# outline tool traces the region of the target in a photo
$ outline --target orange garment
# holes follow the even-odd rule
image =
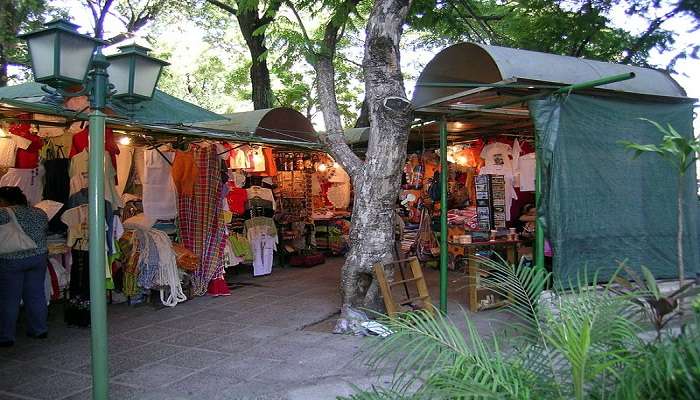
[[[196,165],[194,158],[194,153],[190,151],[183,151],[177,150],[171,171],[171,174],[179,195],[184,195],[189,196],[193,194],[194,185],[198,176],[198,168]]]

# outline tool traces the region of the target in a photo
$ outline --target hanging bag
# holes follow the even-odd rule
[[[38,246],[23,230],[17,221],[14,211],[8,207],[4,207],[9,216],[9,220],[8,223],[0,225],[0,255],[14,253],[20,251],[36,249]]]

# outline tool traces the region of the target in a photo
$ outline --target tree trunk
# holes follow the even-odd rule
[[[399,43],[403,24],[411,2],[407,0],[376,0],[367,24],[364,61],[365,91],[370,123],[370,136],[365,162],[361,162],[345,143],[334,91],[334,72],[332,61],[337,37],[330,37],[327,28],[325,40],[326,45],[332,44],[319,59],[316,64],[319,97],[328,134],[325,140],[328,148],[338,162],[346,169],[353,179],[354,201],[350,236],[351,246],[342,270],[341,289],[343,308],[335,331],[341,333],[348,330],[348,307],[381,310],[383,305],[372,269],[375,263],[392,260],[394,240],[394,208],[400,189],[400,178],[406,155],[406,148],[412,113],[409,101],[406,97],[400,66]]]
[[[261,25],[258,15],[257,9],[251,9],[249,10],[240,10],[236,14],[242,34],[245,40],[251,56],[250,76],[252,89],[252,101],[256,110],[261,109],[272,108],[274,104],[274,98],[271,86],[270,73],[267,64],[266,58],[268,49],[265,44],[265,34],[253,34]]]
[[[5,48],[3,44],[0,44],[0,87],[3,87],[7,86],[9,80],[8,71],[8,61],[5,52]]]

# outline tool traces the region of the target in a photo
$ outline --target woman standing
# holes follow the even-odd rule
[[[24,301],[27,319],[27,336],[35,338],[47,338],[47,317],[48,309],[44,289],[44,284],[47,267],[47,255],[48,251],[46,238],[48,226],[48,218],[44,211],[37,208],[28,206],[27,198],[18,187],[0,186],[0,226],[13,223],[15,218],[23,232],[36,243],[36,248],[8,253],[0,254],[0,347],[8,347],[14,345],[16,325],[20,304],[20,299]],[[14,214],[14,218],[8,209]]]

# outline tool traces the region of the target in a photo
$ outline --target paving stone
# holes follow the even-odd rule
[[[211,334],[207,333],[200,332],[197,330],[191,330],[189,331],[183,331],[178,334],[171,336],[161,340],[162,343],[186,347],[196,347],[200,345],[214,340],[215,339],[222,337],[222,335]]]
[[[231,395],[230,399],[237,399],[240,397],[234,397],[233,389],[243,381],[234,377],[213,375],[205,371],[206,370],[192,375],[170,385],[167,390],[172,396],[187,399],[197,399],[216,400],[228,398],[226,396]]]
[[[11,394],[7,393],[0,392],[0,400],[23,400],[27,398],[22,398],[10,395]]]
[[[108,349],[109,353],[118,354],[144,345],[148,342],[140,340],[136,340],[131,338],[120,336],[116,336],[108,338]]]
[[[22,363],[12,367],[5,368],[0,370],[0,390],[9,392],[13,389],[26,383],[34,379],[45,379],[58,373],[58,371],[52,369],[41,367],[32,363]]]
[[[152,364],[148,364],[115,377],[114,381],[128,384],[132,386],[137,386],[145,388],[152,388],[161,387],[177,381],[195,372],[195,370],[187,368],[157,363]]]
[[[114,382],[110,382],[109,387],[109,398],[112,400],[145,400],[149,395],[148,390],[141,388],[136,388],[119,384]],[[92,400],[92,396],[91,387],[90,388],[70,396],[61,400]]]
[[[129,371],[140,367],[146,364],[150,363],[150,361],[111,354],[109,356],[108,364],[109,376],[114,377]],[[92,374],[92,367],[91,362],[89,362],[72,369],[72,371],[82,374],[88,375]]]
[[[231,358],[230,354],[205,350],[195,349],[191,349],[185,351],[182,353],[169,357],[160,362],[165,364],[184,367],[194,369],[201,369],[213,366],[223,360]]]
[[[239,335],[231,335],[227,336],[224,336],[197,346],[197,347],[210,350],[235,354],[239,354],[254,347],[260,343],[262,339],[248,337]]]
[[[266,372],[275,371],[278,366],[282,364],[282,360],[268,359],[257,357],[243,357],[237,356],[216,363],[202,372],[217,376],[233,378],[240,380],[248,380],[257,376],[266,375]],[[276,372],[274,372],[269,375],[274,376]]]
[[[165,338],[177,334],[175,333],[183,332],[183,330],[171,327],[165,328],[161,326],[155,325],[150,325],[150,326],[127,332],[119,336],[134,340],[139,340],[145,342],[159,341]]]
[[[23,385],[16,387],[12,392],[25,396],[41,399],[50,400],[61,399],[65,397],[79,392],[91,386],[91,379],[89,376],[74,374],[63,372],[41,379],[33,379]]]
[[[149,343],[118,354],[127,357],[152,362],[160,361],[171,356],[182,352],[187,349],[182,347],[174,346],[156,342]]]
[[[211,322],[198,326],[193,330],[197,332],[219,335],[229,335],[242,330],[251,326],[245,325],[238,322],[224,322],[218,321],[216,322]]]

